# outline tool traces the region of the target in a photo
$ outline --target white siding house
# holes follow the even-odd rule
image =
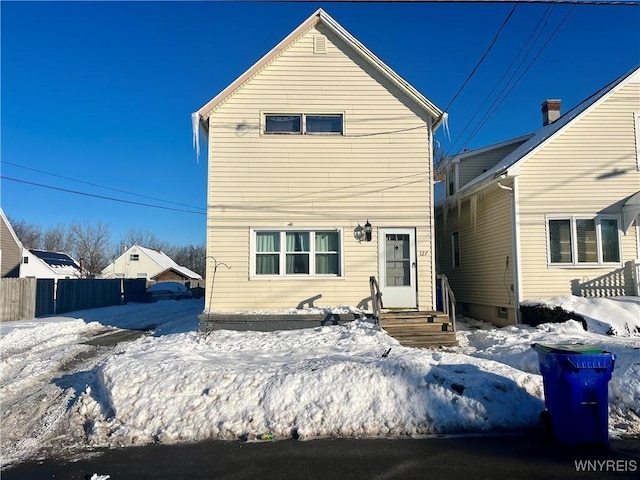
[[[500,324],[515,323],[518,319],[518,306],[521,301],[567,294],[609,296],[638,294],[640,184],[638,115],[640,111],[640,69],[636,68],[620,77],[562,116],[556,111],[545,112],[561,105],[558,100],[543,103],[543,113],[552,121],[531,135],[455,157],[438,167],[441,178],[457,164],[461,170],[493,153],[493,165],[472,179],[455,184],[438,206],[438,239],[441,271],[448,276],[463,312]],[[457,237],[455,249],[452,240]]]
[[[14,231],[9,221],[0,207],[0,277],[19,277],[23,246]]]
[[[179,265],[163,252],[153,249],[135,245],[125,250],[117,259],[102,270],[101,274],[103,278],[139,278],[158,281],[173,280],[179,281],[190,280],[199,280],[203,278],[200,275],[185,267]]]
[[[207,240],[207,290],[216,292],[207,298],[206,310],[223,312],[244,311],[260,308],[280,309],[312,304],[316,306],[370,306],[369,276],[379,277],[385,306],[434,310],[434,270],[432,180],[432,135],[443,119],[443,113],[320,9],[249,69],[193,115],[195,133],[202,129],[207,135],[209,168]],[[372,226],[368,236],[363,233],[364,226]],[[215,269],[220,262],[231,268]]]
[[[52,252],[41,250],[22,248],[22,264],[20,270],[20,277],[25,278],[34,277],[40,279],[73,279],[82,277],[81,267],[79,263],[67,254],[59,252]]]

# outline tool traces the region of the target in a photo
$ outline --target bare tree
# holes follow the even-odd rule
[[[109,263],[109,252],[111,251],[110,238],[110,229],[108,225],[98,221],[97,225],[92,225],[85,222],[71,222],[70,231],[73,244],[73,252],[76,260],[80,261],[84,275],[92,277],[100,273]]]
[[[62,224],[60,224],[47,228],[44,233],[44,249],[50,251],[69,253],[72,249],[72,238],[68,227]]]
[[[204,243],[199,245],[191,245],[171,248],[170,252],[166,252],[174,261],[180,265],[188,268],[204,277],[206,268],[206,248]]]
[[[23,220],[19,220],[9,217],[8,219],[16,235],[24,247],[28,249],[39,249],[43,248],[43,239],[42,226],[31,224]]]
[[[165,251],[165,252],[171,248],[171,245],[167,242],[159,240],[157,236],[154,233],[131,228],[122,239],[120,243],[129,247],[136,245],[158,250]]]

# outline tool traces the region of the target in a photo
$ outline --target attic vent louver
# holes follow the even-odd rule
[[[325,54],[326,52],[326,37],[323,35],[315,35],[314,38],[313,46],[313,50],[314,54]]]

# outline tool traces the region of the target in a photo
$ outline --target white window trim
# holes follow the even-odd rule
[[[346,118],[346,112],[335,112],[290,113],[281,113],[270,111],[260,111],[260,134],[266,136],[273,136],[277,137],[282,135],[297,136],[307,135],[318,136],[345,136]],[[342,121],[341,132],[307,132],[306,127],[306,116],[342,116]],[[266,116],[301,116],[301,132],[266,132]]]
[[[344,231],[342,228],[326,228],[296,227],[276,228],[261,227],[257,228],[250,228],[250,265],[249,280],[312,280],[331,279],[336,280],[345,278]],[[309,273],[311,274],[286,274],[286,252],[283,250],[286,245],[286,233],[289,232],[327,232],[337,232],[339,236],[339,265],[340,275]],[[256,275],[256,232],[279,232],[281,237],[280,242],[281,247],[280,254],[280,270],[281,274],[275,275]],[[314,236],[311,235],[310,242],[309,261],[309,268],[311,272],[315,272],[315,245]]]
[[[619,215],[610,215],[606,214],[598,215],[564,215],[554,214],[545,216],[545,230],[547,250],[547,264],[548,268],[583,268],[606,267],[616,266],[620,267],[624,265],[623,245],[621,231],[620,227],[621,223],[621,219]],[[550,220],[570,220],[571,249],[572,263],[565,263],[551,262],[551,248],[549,224]],[[595,220],[596,234],[596,251],[598,262],[578,262],[578,246],[576,241],[577,235],[577,231],[576,220]],[[611,219],[616,220],[617,224],[618,242],[620,261],[616,262],[603,262],[601,223],[602,219]]]

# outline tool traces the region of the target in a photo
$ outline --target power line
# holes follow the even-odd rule
[[[520,48],[518,53],[513,59],[501,76],[476,110],[454,142],[453,142],[443,157],[447,157],[454,147],[463,136],[467,130],[472,124],[484,106],[489,100],[497,89],[520,56],[525,52],[525,46],[530,45],[524,54],[520,62],[505,85],[509,85],[515,75],[520,69],[526,58],[542,33],[551,15],[553,7],[549,5]],[[461,150],[465,148],[469,140],[467,140],[460,149]],[[538,32],[532,43],[531,41],[536,33]],[[498,95],[498,96],[503,92],[505,87]]]
[[[176,208],[149,204],[100,195],[52,186],[15,178],[0,175],[2,179],[16,182],[40,187],[64,192],[96,198],[134,205],[142,206],[159,209],[189,213],[201,215],[205,215],[207,213],[202,212]]]
[[[467,84],[471,79],[477,70],[484,61],[495,44],[504,28],[512,16],[518,6],[518,3],[515,3],[513,7],[505,19],[495,35],[492,41],[480,59],[471,72],[467,77],[458,91],[454,96],[447,106],[443,111],[447,112],[458,97],[464,89]]]
[[[205,210],[201,207],[199,207],[153,197],[135,193],[115,188],[97,184],[49,172],[22,165],[16,163],[2,160],[2,163],[13,166],[55,177],[76,182],[117,192],[148,199],[190,208]]]
[[[509,84],[506,85],[492,104],[478,126],[474,130],[466,141],[464,147],[471,141],[478,132],[495,113],[517,85],[527,73],[550,42],[555,36],[561,27],[576,7],[576,5],[573,5],[538,51],[526,68],[509,89],[506,93],[504,93]],[[501,94],[503,98],[499,98]],[[511,79],[507,82],[510,83]],[[513,75],[518,72],[516,71]]]

